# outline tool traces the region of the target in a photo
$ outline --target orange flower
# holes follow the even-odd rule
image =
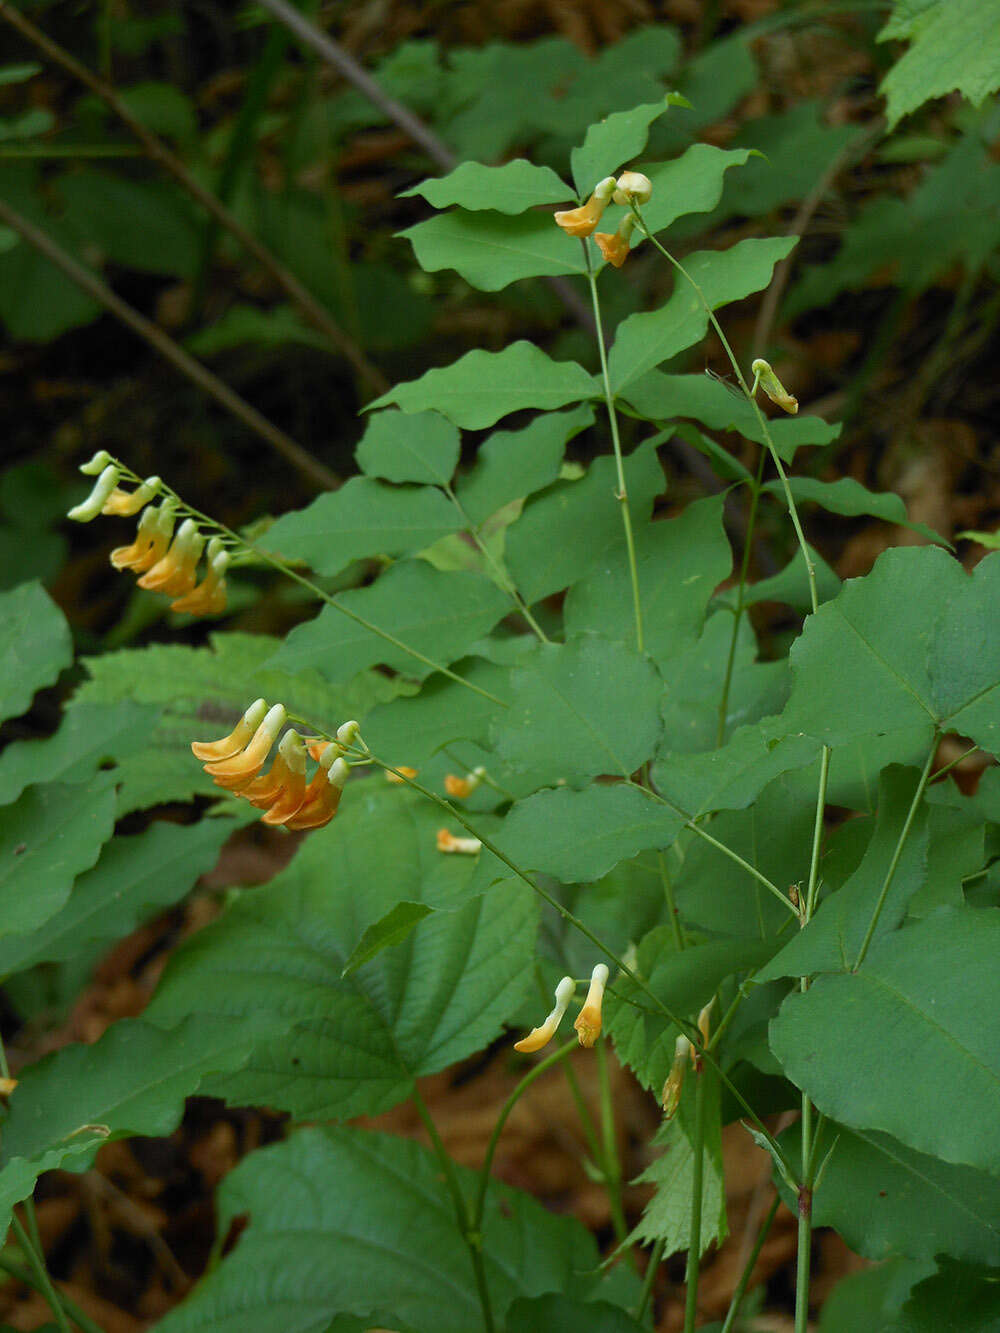
[[[630,238],[635,225],[635,218],[629,213],[622,220],[614,234],[600,233],[595,233],[593,238],[606,261],[610,263],[616,268],[621,268],[630,254]]]
[[[574,1024],[581,1047],[592,1047],[600,1034],[602,1026],[602,1006],[604,991],[609,975],[608,967],[602,962],[594,967],[586,1000]]]
[[[296,730],[290,729],[279,743],[278,752],[271,771],[272,780],[279,779],[279,786],[269,794],[267,799],[249,797],[248,793],[243,793],[254,805],[267,807],[262,822],[269,825],[281,825],[297,813],[305,800],[306,788],[305,774],[307,753],[303,740]]]
[[[437,830],[436,841],[437,848],[441,853],[475,855],[481,850],[482,844],[479,839],[470,837],[457,837],[444,828]]]
[[[583,238],[591,235],[595,229],[610,200],[616,184],[614,177],[608,177],[598,183],[586,204],[571,210],[557,211],[554,215],[555,223],[570,236]]]
[[[403,765],[395,765],[395,771],[385,771],[385,777],[388,782],[395,784],[400,784],[406,779],[414,779],[418,774],[419,770],[415,768]]]
[[[236,788],[243,780],[255,777],[260,771],[286,720],[287,714],[283,705],[277,703],[269,710],[244,748],[232,756],[222,760],[206,762],[205,769],[217,782],[220,786]]]
[[[448,773],[444,779],[444,787],[447,794],[456,799],[466,799],[481,785],[485,772],[485,767],[479,766],[464,778]]]
[[[215,538],[209,543],[208,560],[208,570],[203,581],[190,591],[184,594],[171,603],[170,610],[195,615],[217,614],[226,608],[226,587],[225,574],[230,558],[227,552],[219,546],[217,553],[212,554],[212,545],[219,540]]]
[[[205,542],[194,520],[189,518],[182,523],[167,551],[138,581],[138,585],[145,589],[160,591],[173,596],[190,593],[194,589],[196,581],[196,570]]]
[[[540,1026],[533,1029],[523,1038],[514,1044],[514,1049],[523,1052],[534,1052],[545,1046],[555,1034],[575,991],[575,983],[573,978],[567,976],[562,978],[555,990],[555,1006]]]
[[[218,761],[230,758],[239,753],[250,741],[268,711],[268,703],[261,697],[249,707],[233,731],[227,736],[215,742],[191,742],[191,748],[196,757],[204,762]]]
[[[284,823],[289,830],[301,830],[321,827],[333,819],[338,809],[343,789],[349,775],[349,767],[341,756],[332,757],[325,763],[328,755],[333,755],[335,748],[331,746],[320,759],[318,771],[306,789],[304,801],[293,816]]]
[[[175,521],[176,501],[168,498],[158,508],[146,508],[140,517],[135,540],[131,545],[114,549],[110,557],[112,565],[119,570],[129,569],[139,572],[151,569],[166,553],[173,531]]]
[[[128,517],[136,514],[157,495],[161,486],[161,480],[157,475],[148,478],[131,493],[116,487],[107,498],[101,511],[103,514]]]

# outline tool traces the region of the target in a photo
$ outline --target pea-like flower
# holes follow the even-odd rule
[[[533,1029],[523,1038],[514,1044],[514,1049],[523,1052],[534,1052],[544,1047],[555,1034],[574,994],[576,983],[572,977],[564,976],[555,988],[555,1006],[541,1025]]]
[[[482,844],[478,838],[454,836],[447,828],[439,828],[436,835],[436,844],[438,851],[448,854],[455,854],[476,855],[481,850]]]
[[[454,799],[467,799],[481,784],[485,775],[485,770],[484,766],[479,766],[464,777],[459,777],[453,774],[447,774],[444,779],[444,787],[447,794]]]
[[[192,742],[191,747],[196,757],[203,762],[219,761],[231,758],[240,752],[249,743],[268,711],[269,707],[265,699],[261,698],[252,703],[230,734],[215,742]]]
[[[197,566],[205,545],[205,539],[193,519],[186,519],[181,525],[164,555],[138,579],[138,585],[144,589],[159,591],[175,597],[186,595],[193,590],[197,581]]]
[[[630,254],[630,239],[635,226],[635,218],[630,214],[626,214],[622,219],[615,233],[595,233],[593,238],[605,260],[617,268],[621,268]]]
[[[768,362],[762,358],[757,358],[752,363],[751,368],[756,381],[770,400],[787,413],[791,415],[797,414],[799,405],[797,399],[786,390]]]
[[[590,236],[594,231],[611,199],[616,183],[614,177],[607,177],[598,183],[587,202],[583,205],[574,209],[557,211],[554,216],[555,223],[570,236],[584,238]]]
[[[81,502],[68,511],[67,518],[79,522],[89,522],[100,514],[115,490],[121,473],[120,468],[114,464],[109,464],[100,473],[89,495]]]
[[[676,1038],[674,1058],[671,1069],[664,1085],[661,1096],[661,1103],[665,1118],[669,1120],[675,1115],[679,1106],[686,1070],[693,1057],[693,1046],[687,1037],[682,1034]]]
[[[171,603],[170,610],[195,615],[207,615],[220,613],[226,607],[226,586],[225,573],[230,561],[230,556],[223,548],[220,539],[214,538],[210,541],[206,556],[208,563],[208,571],[201,583]]]
[[[151,476],[130,492],[116,486],[107,499],[101,511],[105,515],[129,517],[140,512],[160,491],[162,483],[158,476]]]
[[[602,1006],[605,987],[609,976],[608,966],[600,962],[593,969],[589,989],[583,1006],[574,1023],[574,1027],[578,1034],[580,1045],[588,1048],[594,1045],[601,1032],[602,1026]]]
[[[216,781],[217,785],[238,789],[241,783],[257,776],[264,764],[287,719],[287,712],[283,705],[275,704],[265,715],[244,747],[230,757],[205,763],[205,769]]]
[[[625,171],[618,177],[612,198],[616,204],[627,206],[631,204],[642,205],[648,202],[652,193],[652,184],[648,177],[641,173],[632,171]]]

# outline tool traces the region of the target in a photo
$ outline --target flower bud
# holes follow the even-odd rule
[[[111,456],[106,449],[99,449],[87,462],[80,465],[78,470],[85,475],[99,475],[113,461]]]
[[[437,850],[443,853],[473,855],[478,854],[482,846],[480,839],[469,837],[457,837],[444,828],[437,830],[436,840]]]
[[[786,390],[768,362],[760,357],[752,362],[751,369],[758,383],[769,399],[790,415],[797,414],[799,405],[797,399]]]
[[[541,1026],[534,1028],[523,1038],[514,1044],[514,1049],[523,1052],[534,1052],[545,1046],[556,1032],[575,991],[575,980],[567,976],[561,979],[555,990],[555,1005]]]
[[[112,463],[102,471],[86,499],[69,510],[66,517],[79,522],[89,522],[100,514],[105,503],[115,489],[121,470]]]
[[[711,1000],[706,1004],[700,1012],[697,1021],[697,1026],[702,1039],[703,1044],[707,1047],[710,1037],[710,1026],[711,1014],[716,1002],[716,998],[714,995]]]
[[[665,1118],[671,1120],[678,1110],[685,1075],[693,1048],[687,1037],[682,1034],[676,1038],[674,1059],[669,1075],[665,1082],[661,1096],[661,1102]]]
[[[588,992],[583,1006],[574,1023],[574,1027],[578,1034],[580,1045],[588,1048],[593,1046],[601,1032],[602,1024],[602,1010],[603,996],[609,973],[608,967],[602,962],[594,967]]]
[[[613,195],[613,199],[616,204],[627,206],[632,203],[642,205],[648,202],[652,193],[652,184],[648,177],[641,173],[632,171],[626,171],[618,178]]]
[[[354,745],[360,733],[360,724],[355,720],[350,720],[340,725],[337,731],[336,736],[338,743],[346,748],[348,748]]]

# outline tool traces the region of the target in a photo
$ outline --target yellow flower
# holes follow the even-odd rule
[[[444,828],[440,828],[437,832],[436,839],[437,848],[441,853],[475,855],[481,850],[482,844],[479,839],[468,837],[457,837]]]
[[[187,519],[182,523],[165,554],[138,579],[138,585],[144,589],[159,591],[175,597],[189,593],[194,589],[197,577],[196,569],[206,542],[193,519]]]
[[[675,1115],[679,1106],[685,1074],[692,1057],[693,1047],[687,1037],[682,1034],[675,1040],[675,1054],[671,1069],[661,1095],[661,1102],[665,1118],[669,1120]]]
[[[614,177],[608,177],[598,183],[586,204],[571,210],[557,211],[554,216],[555,223],[570,236],[579,237],[586,237],[592,234],[609,202],[615,187]]]
[[[578,1034],[580,1045],[588,1048],[594,1045],[602,1030],[602,1010],[603,996],[609,973],[606,964],[600,963],[594,967],[588,992],[583,1006],[574,1023],[574,1027]]]
[[[131,493],[116,487],[107,498],[101,511],[105,515],[123,516],[128,517],[136,514],[158,494],[161,486],[161,480],[157,475],[148,478]]]
[[[248,708],[233,731],[225,737],[213,742],[191,742],[191,748],[196,757],[204,762],[210,762],[228,759],[239,753],[249,742],[267,713],[269,705],[261,697]]]
[[[573,978],[566,976],[561,979],[555,990],[555,1005],[541,1026],[534,1028],[523,1038],[514,1044],[514,1049],[523,1052],[534,1052],[545,1046],[555,1034],[575,991],[575,983]]]
[[[464,778],[448,773],[444,779],[444,787],[447,794],[456,799],[466,799],[481,785],[485,772],[485,767],[479,766]]]
[[[612,234],[595,233],[593,239],[598,246],[605,260],[617,268],[621,268],[630,254],[630,238],[635,226],[635,219],[630,213],[623,217],[616,232]]]
[[[213,760],[205,764],[205,770],[216,780],[217,785],[236,788],[244,779],[253,778],[259,773],[286,720],[287,714],[283,705],[275,704],[266,714],[245,746],[235,754],[222,760]]]

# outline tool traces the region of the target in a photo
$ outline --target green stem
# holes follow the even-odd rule
[[[666,857],[662,850],[657,852],[658,864],[673,935],[675,944],[679,952],[687,946],[680,923],[674,895],[673,881],[666,863]]]
[[[644,1276],[636,1312],[636,1320],[642,1321],[650,1302],[657,1272],[661,1264],[666,1242],[662,1237],[654,1243]]]
[[[506,1100],[491,1134],[480,1175],[479,1187],[472,1215],[472,1230],[481,1233],[494,1156],[505,1124],[517,1102],[534,1082],[576,1048],[578,1043],[575,1037],[530,1069],[520,1081]]]
[[[16,1215],[12,1215],[11,1222],[12,1229],[38,1284],[38,1289],[49,1305],[62,1333],[71,1333],[71,1328],[59,1296],[49,1275],[43,1258],[37,1251],[28,1234]]]
[[[643,621],[633,531],[624,470],[615,400],[611,385],[597,286],[590,248],[589,240],[583,239],[582,243],[587,267],[600,361],[604,395],[610,426],[617,473],[618,489],[616,497],[620,504],[625,537],[634,608],[637,650],[644,651]]]
[[[499,583],[539,639],[545,643],[551,642],[539,624],[508,573],[496,558],[482,539],[477,527],[473,522],[449,483],[444,483],[443,489],[461,517],[467,531],[483,556],[493,569]]]
[[[496,1333],[496,1329],[486,1277],[481,1236],[478,1226],[474,1225],[467,1202],[461,1188],[453,1160],[445,1148],[432,1117],[415,1083],[411,1095],[416,1109],[427,1130],[435,1154],[441,1166],[447,1187],[453,1201],[458,1229],[469,1251],[482,1313],[485,1333]]]
[[[733,1296],[722,1328],[721,1333],[730,1333],[742,1302],[752,1273],[781,1202],[780,1196],[776,1196],[766,1217],[742,1272]]]
[[[705,1097],[705,1072],[699,1062],[695,1072],[695,1117],[692,1170],[692,1192],[690,1204],[689,1241],[685,1279],[686,1285],[684,1333],[693,1333],[697,1316],[697,1305],[701,1250],[701,1233],[704,1166]]]
[[[628,1229],[625,1217],[622,1190],[622,1174],[618,1148],[605,1038],[602,1036],[596,1044],[596,1057],[599,1080],[602,1142],[602,1167],[615,1234],[620,1246],[627,1246],[632,1263],[636,1263],[634,1251],[628,1244]]]
[[[761,490],[766,452],[760,451],[757,472],[751,486],[751,499],[744,542],[732,633],[720,703],[717,733],[717,747],[724,743],[731,685],[745,600],[746,584],[749,568],[755,525]]]
[[[803,1093],[801,1119],[801,1182],[798,1188],[797,1209],[798,1217],[795,1333],[808,1333],[811,1267],[812,1215],[812,1107],[810,1099]]]
[[[821,753],[820,769],[811,853],[809,875],[803,924],[808,923],[815,910],[818,891],[820,854],[823,830],[831,751],[828,747],[824,746]]]
[[[939,735],[935,729],[933,741],[894,851],[857,957],[852,969],[856,972],[864,960],[871,942],[897,869],[899,861],[915,817],[929,780],[931,767],[938,747]]]
[[[104,1331],[67,1296],[61,1292],[56,1292],[62,1307],[71,1320],[85,1333],[104,1333]],[[43,1290],[34,1271],[23,1267],[0,1253],[0,1269],[18,1281],[44,1295]]]

